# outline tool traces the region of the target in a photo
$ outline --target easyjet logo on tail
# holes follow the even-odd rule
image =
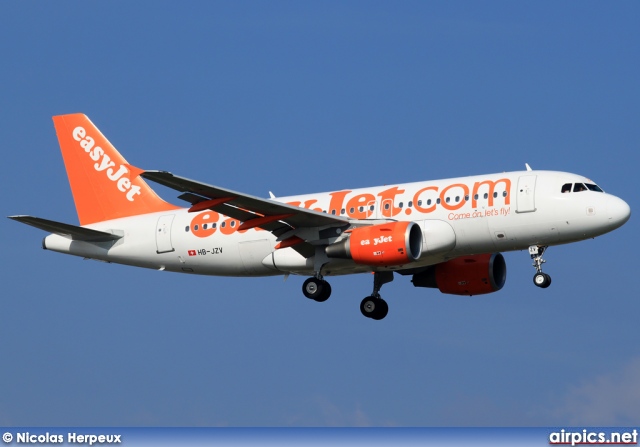
[[[136,195],[140,195],[140,186],[133,185],[130,178],[125,174],[129,174],[129,170],[126,166],[122,164],[115,170],[116,165],[100,146],[96,146],[94,138],[86,134],[85,128],[78,126],[72,132],[73,139],[79,142],[81,147],[94,162],[93,167],[97,172],[104,172],[107,178],[111,181],[115,183],[115,187],[124,194],[128,200],[133,202]]]

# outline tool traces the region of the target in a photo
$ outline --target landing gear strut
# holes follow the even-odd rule
[[[542,264],[546,262],[542,257],[543,254],[547,248],[547,246],[530,246],[529,251],[531,258],[534,262],[533,265],[536,269],[536,273],[533,278],[533,281],[536,286],[543,288],[547,288],[551,283],[551,277],[547,274],[542,272]]]
[[[360,305],[361,313],[366,317],[378,320],[385,318],[388,313],[388,306],[385,300],[382,299],[379,293],[382,286],[387,283],[393,281],[393,272],[374,272],[374,286],[372,295],[363,299]]]
[[[302,289],[303,293],[307,298],[312,299],[318,302],[324,302],[330,297],[331,293],[331,286],[326,280],[322,279],[322,275],[317,275],[316,277],[312,277],[307,279],[303,284]]]

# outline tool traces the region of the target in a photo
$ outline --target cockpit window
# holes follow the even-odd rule
[[[561,191],[563,193],[570,193],[571,191],[572,184],[571,183],[567,183],[563,185]]]
[[[585,185],[581,183],[575,183],[574,185],[573,192],[579,192],[586,191],[587,189]]]
[[[600,192],[604,192],[600,187],[594,184],[586,183],[585,182],[586,187],[591,191]]]

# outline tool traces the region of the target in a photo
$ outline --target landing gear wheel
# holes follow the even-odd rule
[[[326,301],[329,297],[331,293],[331,288],[328,282],[324,280],[313,277],[306,279],[302,288],[304,296],[308,298],[320,302]]]
[[[370,296],[363,299],[360,305],[361,312],[365,317],[374,319],[375,320],[380,320],[386,317],[388,313],[388,306],[386,302],[381,298],[377,298],[373,296]]]
[[[541,273],[536,273],[533,278],[533,281],[535,285],[541,288],[548,288],[551,283],[551,278],[548,274],[540,272]]]
[[[380,298],[378,298],[378,304],[377,311],[374,316],[371,317],[375,320],[381,320],[385,318],[387,316],[389,308],[388,305],[384,299]]]
[[[331,288],[330,284],[326,281],[325,280],[321,280],[322,286],[321,295],[313,299],[318,302],[323,302],[327,300],[330,297],[331,293]]]
[[[361,301],[360,308],[361,312],[365,317],[370,318],[374,314],[376,307],[376,298],[372,296],[368,296],[370,297],[366,297]]]
[[[303,284],[302,289],[303,293],[307,298],[311,299],[315,299],[321,295],[322,284],[322,280],[313,277],[306,279]]]

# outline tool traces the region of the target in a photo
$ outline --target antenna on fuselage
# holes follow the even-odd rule
[[[528,171],[532,171],[532,169],[527,162],[526,164],[525,162],[526,170]]]

